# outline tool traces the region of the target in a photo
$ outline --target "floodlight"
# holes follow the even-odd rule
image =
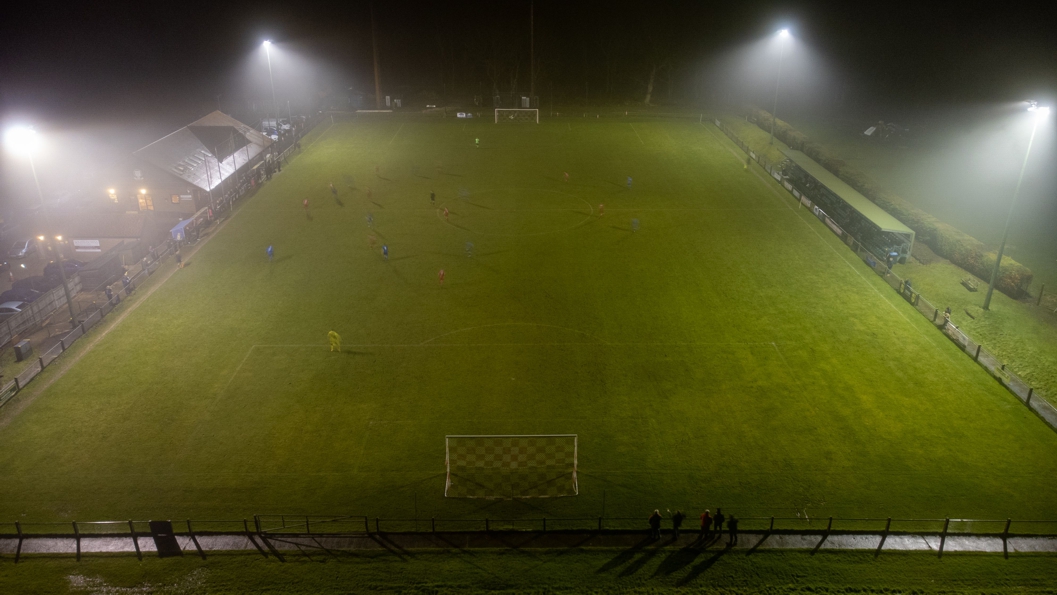
[[[269,40],[265,40],[263,43],[264,46],[269,46],[271,45],[271,41]]]
[[[110,188],[107,190],[108,194],[116,194],[116,190],[114,188]]]
[[[785,38],[789,37],[790,33],[789,33],[788,29],[780,29],[782,30],[778,31],[778,36],[781,38]]]
[[[141,188],[139,191],[140,194],[145,195],[147,192],[148,191],[144,188]]]
[[[38,238],[38,240],[43,241],[45,238],[45,236],[41,235],[39,235]]]
[[[40,138],[37,132],[33,128],[25,126],[16,126],[6,131],[4,138],[5,145],[11,150],[15,152],[30,155],[40,146]]]
[[[1037,108],[1037,116],[1041,118],[1046,116],[1050,113],[1050,108],[1047,106],[1042,106]]]
[[[56,238],[57,241],[62,241],[62,237],[61,235],[57,235]]]

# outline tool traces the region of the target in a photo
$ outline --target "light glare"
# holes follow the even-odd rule
[[[778,33],[779,37],[784,38],[788,37],[790,35],[788,29],[781,29]]]
[[[40,138],[37,132],[33,128],[25,126],[16,126],[6,131],[4,138],[4,144],[11,150],[15,152],[30,155],[36,151],[40,144]]]

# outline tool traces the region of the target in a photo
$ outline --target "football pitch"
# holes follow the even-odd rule
[[[922,318],[757,167],[743,169],[744,160],[713,126],[688,120],[552,118],[538,125],[452,120],[362,118],[322,125],[299,157],[238,210],[193,257],[68,370],[53,365],[25,392],[35,400],[18,412],[0,410],[0,522],[145,518],[242,518],[255,513],[350,514],[397,518],[646,516],[655,508],[695,512],[720,506],[740,516],[953,518],[1053,518],[1057,499],[1057,435]],[[559,498],[496,500],[445,498],[445,435],[577,434],[579,495]],[[344,339],[341,353],[328,351],[327,332],[334,330]]]

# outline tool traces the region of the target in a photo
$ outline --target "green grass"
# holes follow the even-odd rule
[[[1052,593],[1055,586],[1052,555],[1015,555],[1007,560],[998,555],[948,554],[939,560],[932,554],[885,553],[875,558],[872,553],[759,551],[750,556],[719,550],[644,550],[559,550],[499,551],[495,550],[372,552],[324,555],[321,551],[287,555],[285,563],[251,554],[215,555],[204,561],[191,556],[180,559],[87,557],[80,562],[56,558],[27,558],[20,563],[0,562],[0,591],[25,594],[154,592],[175,593],[290,593],[402,592],[421,593],[673,593],[690,591],[708,593]]]
[[[962,354],[755,167],[747,171],[719,131],[696,123],[556,120],[533,126],[498,126],[484,121],[362,120],[335,124],[242,208],[196,256],[0,431],[0,520],[167,518],[241,518],[252,513],[348,513],[387,517],[462,517],[615,516],[644,517],[652,509],[726,507],[740,516],[765,515],[1034,518],[1054,516],[1057,436]],[[580,496],[558,500],[496,501],[444,499],[444,434],[578,433]],[[365,213],[373,213],[376,236],[391,249],[388,262],[368,246]],[[326,332],[342,333],[345,353],[327,353]],[[331,180],[341,188],[339,207],[326,189]],[[275,263],[264,256],[269,243],[277,250]],[[472,259],[463,253],[466,241],[476,244]],[[311,220],[300,205],[311,200]]]
[[[996,292],[989,312],[982,311],[983,294],[988,280],[979,281],[982,291],[970,294],[959,282],[970,274],[948,261],[941,259],[928,265],[913,262],[895,269],[899,276],[912,278],[925,297],[941,308],[951,305],[956,323],[975,340],[982,342],[1017,374],[1057,406],[1057,318],[1052,311],[1057,302],[1044,301],[1044,307],[1036,307],[1033,301],[1018,302]],[[814,120],[798,120],[793,124],[812,139],[823,143],[831,153],[855,166],[925,210],[985,241],[1000,231],[998,213],[991,217],[981,216],[981,209],[959,207],[959,197],[943,186],[951,174],[935,169],[943,151],[930,143],[908,148],[873,142],[834,123]],[[1036,275],[1033,292],[1046,282],[1052,290],[1057,284],[1057,262],[1050,257],[1052,237],[1041,239],[1029,229],[1013,229],[1025,244],[1009,253],[1031,266]],[[767,144],[768,133],[755,125],[731,115],[725,115],[722,120],[741,138],[776,163],[784,158],[776,147],[785,148],[778,140],[773,146]],[[963,314],[966,309],[976,316],[975,320]]]

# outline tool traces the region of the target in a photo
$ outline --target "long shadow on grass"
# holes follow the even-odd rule
[[[634,545],[630,548],[623,551],[609,561],[596,571],[596,574],[605,573],[624,565],[633,560],[637,554],[643,551],[645,547],[654,542],[648,536]]]
[[[694,566],[688,574],[677,582],[677,586],[684,586],[690,583],[713,566],[726,554],[730,551],[728,547],[718,550],[710,557],[704,561]]]
[[[675,551],[664,559],[653,574],[653,576],[664,575],[669,575],[691,564],[704,550],[697,548],[685,547]]]

